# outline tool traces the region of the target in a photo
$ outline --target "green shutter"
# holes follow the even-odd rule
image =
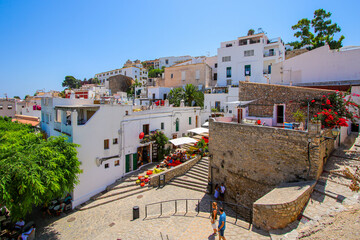
[[[126,155],[126,166],[125,164],[126,170],[125,168],[126,173],[130,171],[130,155]]]
[[[133,170],[136,170],[137,168],[137,153],[133,154]]]
[[[191,125],[191,117],[189,117],[189,125]]]
[[[180,131],[179,130],[179,119],[176,119],[176,132]]]

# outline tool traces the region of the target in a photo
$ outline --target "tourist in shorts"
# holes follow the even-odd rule
[[[211,223],[214,233],[211,235],[216,235],[217,231],[217,227],[216,223],[217,217],[217,203],[215,202],[213,202],[212,205],[211,219]]]
[[[219,236],[219,240],[226,240],[225,235],[224,237],[224,233],[226,225],[226,213],[225,215],[224,211],[222,207],[218,210],[220,211],[220,215],[218,228]]]

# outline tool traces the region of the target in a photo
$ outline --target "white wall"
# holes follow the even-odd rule
[[[192,58],[191,56],[180,56],[176,57],[172,56],[170,57],[165,57],[159,58],[159,66],[160,70],[163,66],[165,67],[169,67],[179,62],[185,61],[188,60]],[[166,64],[166,60],[168,60],[168,64]]]
[[[273,66],[272,83],[286,84],[290,84],[290,80],[294,85],[299,84],[314,83],[314,84],[322,82],[334,82],[336,85],[339,81],[360,80],[360,48],[344,51],[330,50],[328,46],[324,46],[319,48],[318,48],[289,59],[281,63],[278,63]]]
[[[155,94],[155,99],[159,99],[166,100],[164,99],[164,95],[165,93],[167,97],[169,93],[171,89],[172,88],[160,87],[148,87],[148,97],[149,99],[153,99],[153,94]]]
[[[250,82],[266,83],[267,81],[263,73],[265,64],[267,69],[268,64],[275,62],[283,61],[285,54],[285,49],[283,44],[280,38],[277,39],[278,41],[274,43],[267,43],[268,39],[264,34],[261,37],[260,43],[250,44],[249,40],[247,45],[239,46],[239,40],[228,41],[226,42],[222,42],[220,48],[218,48],[218,82],[217,80],[218,86],[227,86],[227,80],[232,80],[232,84],[236,84],[240,81],[246,81],[245,72],[245,65],[251,65],[251,71]],[[244,52],[249,50],[254,50],[254,56],[244,56]],[[268,53],[269,49],[274,49],[275,56],[264,56],[264,54]],[[231,67],[231,77],[227,78],[226,71],[227,67]],[[231,56],[231,61],[225,62],[222,61],[225,56]],[[226,47],[226,44],[231,44],[233,45],[230,47]]]

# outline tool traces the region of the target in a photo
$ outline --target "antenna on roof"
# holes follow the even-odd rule
[[[266,35],[266,33],[262,28],[258,28],[258,33],[265,33]]]

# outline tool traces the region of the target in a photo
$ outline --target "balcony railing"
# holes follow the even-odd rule
[[[276,55],[275,51],[273,52],[265,52],[263,56],[266,57],[275,56]]]

